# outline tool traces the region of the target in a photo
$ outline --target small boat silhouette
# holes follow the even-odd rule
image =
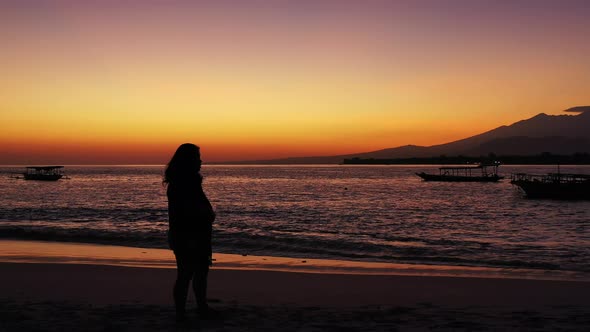
[[[528,198],[544,198],[570,200],[590,200],[590,175],[586,174],[582,174],[560,173],[558,167],[558,173],[549,173],[545,175],[539,175],[523,173],[512,174],[511,179],[511,184],[515,185],[521,188]]]
[[[501,163],[496,162],[492,163],[483,163],[476,166],[445,167],[439,167],[439,174],[429,174],[424,172],[416,173],[416,175],[427,181],[461,182],[496,182],[505,177],[503,177],[498,175],[498,168]]]
[[[28,166],[23,174],[25,180],[53,181],[56,181],[60,179],[64,176],[63,172],[64,166]]]

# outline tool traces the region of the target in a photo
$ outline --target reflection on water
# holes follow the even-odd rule
[[[500,268],[413,264],[399,264],[391,263],[312,259],[226,254],[215,253],[213,269],[263,270],[293,272],[315,273],[377,275],[435,276],[497,278],[552,280],[590,281],[587,274],[581,273],[557,271],[545,271],[529,269],[512,269]],[[175,269],[176,265],[172,252],[166,249],[138,248],[106,245],[15,240],[0,240],[0,262],[25,263],[48,263],[110,265],[119,266]]]
[[[568,270],[590,273],[590,202],[571,202],[524,199],[519,191],[505,180],[499,183],[439,183],[423,182],[414,172],[431,171],[437,167],[413,166],[205,166],[203,170],[206,191],[217,211],[214,251],[229,253],[392,262],[550,270]],[[14,169],[1,168],[4,176],[0,177],[0,230],[3,237],[65,241],[104,243],[132,246],[164,248],[167,219],[165,190],[161,184],[162,167],[67,167],[66,172],[72,179],[50,183],[10,179],[6,172]],[[544,173],[554,171],[552,166],[501,166],[501,175],[517,172]],[[590,174],[590,166],[562,167],[560,171]]]

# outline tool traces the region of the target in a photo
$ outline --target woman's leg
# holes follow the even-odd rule
[[[208,307],[206,293],[207,295],[207,282],[209,269],[209,265],[207,261],[197,263],[193,279],[193,289],[198,307],[198,312],[206,314]]]
[[[177,318],[180,319],[184,319],[186,303],[189,285],[190,281],[193,277],[194,273],[194,265],[191,261],[190,256],[182,252],[174,251],[176,259],[177,265],[177,278],[174,285],[173,293],[176,310]]]

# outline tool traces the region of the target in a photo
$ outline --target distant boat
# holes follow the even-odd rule
[[[439,174],[429,174],[424,172],[416,173],[416,175],[427,181],[461,182],[496,182],[505,177],[503,177],[498,175],[498,168],[500,164],[496,162],[487,164],[483,163],[476,166],[446,167],[439,167]]]
[[[584,174],[567,174],[559,173],[549,173],[545,175],[537,175],[522,173],[511,174],[511,183],[521,188],[528,198],[544,198],[553,199],[576,200],[586,200],[590,199],[590,175]]]
[[[63,172],[64,166],[31,166],[26,168],[26,172],[23,173],[24,179],[27,180],[54,181],[56,181],[60,179],[64,176]]]

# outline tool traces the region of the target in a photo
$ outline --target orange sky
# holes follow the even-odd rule
[[[181,142],[194,142],[202,147],[204,161],[256,160],[295,156],[328,155],[369,151],[409,144],[426,145],[439,144],[473,135],[541,113],[558,114],[567,107],[588,104],[590,81],[589,5],[582,1],[522,1],[517,4],[470,1],[410,1],[406,2],[374,1],[236,1],[204,1],[105,1],[95,5],[73,1],[3,2],[0,6],[0,164],[163,164]]]

